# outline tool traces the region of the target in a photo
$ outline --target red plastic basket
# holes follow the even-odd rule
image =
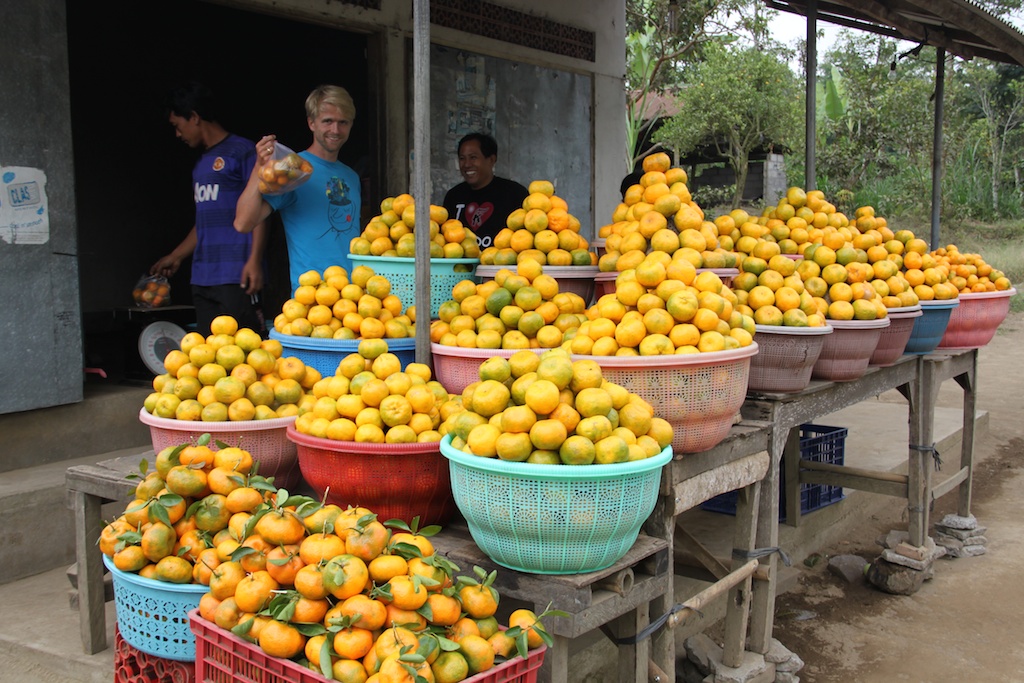
[[[829,324],[834,328],[833,334],[826,336],[820,355],[813,367],[811,378],[830,381],[851,381],[860,378],[867,369],[871,357],[876,349],[883,329],[890,325],[890,318],[871,320],[828,320]]]
[[[915,319],[923,315],[923,311],[920,305],[888,309],[888,315],[890,325],[882,330],[877,346],[869,361],[869,365],[880,366],[889,366],[896,362],[903,354],[914,328]]]
[[[279,488],[293,488],[300,480],[300,473],[295,445],[288,440],[285,429],[295,421],[295,417],[288,417],[263,420],[212,422],[184,421],[159,417],[149,414],[144,408],[140,410],[140,421],[149,426],[154,450],[157,454],[166,447],[196,442],[203,433],[210,433],[212,437],[208,447],[218,451],[217,441],[249,451],[259,466],[257,471],[261,476],[274,477],[274,484]]]
[[[196,680],[194,662],[179,661],[153,656],[134,647],[121,636],[119,629],[115,623],[114,667],[114,683],[192,683]]]
[[[449,346],[432,343],[431,348],[433,359],[435,377],[451,395],[461,394],[468,385],[479,380],[479,368],[482,363],[492,357],[509,358],[521,349],[480,349]],[[549,350],[545,348],[530,348],[529,350],[539,354]]]
[[[381,521],[397,518],[411,524],[414,517],[419,516],[421,525],[442,524],[450,520],[457,510],[452,493],[447,460],[441,455],[439,442],[400,444],[366,443],[319,438],[300,433],[291,424],[287,429],[287,438],[296,444],[301,472],[307,484],[316,492],[317,496],[342,507],[361,506],[372,510]]]
[[[751,359],[748,391],[788,393],[801,391],[809,385],[813,368],[821,352],[826,338],[833,330],[832,326],[810,327],[796,327],[757,325],[755,335],[759,348],[758,353]]]
[[[959,294],[960,305],[951,311],[949,321],[937,348],[943,349],[974,349],[987,345],[994,336],[997,329],[1009,312],[1010,298],[1017,293],[1015,287],[1005,291],[966,293]]]
[[[760,350],[756,342],[738,349],[707,353],[652,356],[588,356],[574,355],[573,359],[592,359],[601,366],[603,377],[641,396],[654,407],[656,415],[669,421],[674,428],[673,453],[679,454],[705,451],[720,443],[728,434],[746,396],[751,359]]]
[[[205,683],[236,683],[240,681],[252,683],[323,683],[327,680],[318,673],[302,666],[293,661],[269,656],[256,645],[240,638],[200,617],[197,609],[189,613],[190,627],[195,635],[196,645],[196,657],[195,670],[196,680]],[[529,651],[527,658],[517,657],[497,665],[489,670],[464,679],[464,683],[535,683],[546,652],[546,646]]]

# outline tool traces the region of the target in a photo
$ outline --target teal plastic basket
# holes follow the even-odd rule
[[[499,565],[522,572],[538,574],[577,574],[605,569],[621,559],[635,543],[642,525],[652,513],[657,500],[663,466],[672,460],[672,447],[667,447],[659,454],[646,460],[606,465],[539,465],[480,457],[452,448],[450,434],[441,441],[441,452],[449,461],[452,491],[458,508],[466,520],[471,536],[481,551]]]
[[[157,657],[181,661],[194,661],[196,653],[195,638],[189,626],[189,611],[198,608],[201,596],[210,590],[207,586],[200,584],[177,584],[150,579],[117,569],[105,554],[102,559],[112,575],[118,629],[122,637],[128,644],[141,651]]]
[[[914,319],[913,329],[904,350],[904,354],[923,355],[928,354],[934,351],[944,336],[953,309],[959,306],[959,299],[949,299],[947,300],[936,300],[920,301],[922,315]]]
[[[269,338],[281,342],[284,356],[293,356],[298,358],[305,364],[318,370],[323,377],[335,376],[338,365],[347,355],[357,352],[361,339],[347,340],[323,339],[282,334],[275,330],[270,330]],[[394,353],[399,359],[403,369],[410,363],[415,361],[415,338],[384,339],[388,344],[389,352]]]
[[[386,277],[391,284],[391,293],[397,296],[402,303],[403,310],[415,304],[416,285],[415,280],[416,260],[409,257],[391,257],[369,256],[349,254],[353,267],[364,265],[370,267],[376,274]],[[453,287],[461,281],[467,279],[475,282],[475,270],[479,263],[478,259],[464,258],[460,259],[432,258],[430,262],[430,285],[431,319],[437,318],[441,304],[451,299]],[[456,269],[457,266],[468,267],[468,270]]]

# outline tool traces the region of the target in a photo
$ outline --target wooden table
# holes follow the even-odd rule
[[[960,513],[969,515],[975,409],[976,350],[937,353],[925,356],[904,355],[889,367],[870,367],[861,378],[848,382],[812,381],[804,391],[788,394],[750,394],[742,409],[743,418],[764,421],[772,425],[769,447],[772,465],[764,483],[765,491],[777,491],[783,455],[786,477],[786,523],[797,526],[801,523],[799,486],[803,483],[829,484],[900,497],[908,500],[910,543],[923,546],[929,524],[929,508],[934,499],[956,488],[960,493]],[[799,449],[799,426],[892,389],[898,390],[908,401],[908,475],[850,467],[801,461]],[[960,470],[933,490],[931,483],[933,458],[934,409],[939,386],[948,378],[954,378],[964,389],[964,428]],[[775,582],[769,581],[755,584],[749,649],[766,653],[770,643],[774,616]],[[772,547],[778,544],[778,495],[761,496],[756,545]],[[777,560],[773,554],[762,559],[770,575],[774,574]]]
[[[745,648],[751,592],[755,563],[743,555],[755,549],[759,515],[759,500],[774,497],[762,486],[772,467],[768,450],[771,425],[765,421],[745,420],[732,428],[724,440],[709,450],[698,453],[676,454],[663,472],[659,502],[644,528],[649,535],[664,539],[674,548],[684,536],[694,548],[696,555],[717,580],[710,586],[682,603],[692,609],[677,610],[674,586],[651,602],[651,611],[657,615],[673,612],[667,627],[652,635],[651,651],[652,661],[662,680],[675,681],[675,636],[671,630],[693,616],[703,603],[728,593],[723,661],[728,666],[738,666]],[[676,526],[678,515],[720,494],[739,491],[732,544],[736,552],[729,567],[706,552],[698,541]],[[669,553],[669,573],[675,576],[674,557]],[[775,577],[762,573],[758,578],[773,582]]]
[[[152,470],[155,453],[150,449],[141,451],[136,455],[123,456],[89,465],[81,465],[68,468],[65,479],[75,523],[78,606],[83,651],[87,654],[94,654],[108,648],[107,637],[104,586],[103,579],[105,571],[97,542],[104,525],[101,510],[103,503],[119,501],[129,503],[138,481],[126,478],[130,474],[139,472],[140,460],[147,459]]]
[[[452,560],[467,574],[474,565],[489,571],[498,570],[494,586],[502,596],[527,603],[539,615],[548,607],[566,612],[569,616],[545,619],[545,627],[553,637],[554,645],[547,651],[538,680],[562,683],[568,680],[570,641],[594,629],[610,626],[611,633],[618,637],[634,635],[648,625],[650,620],[650,604],[671,590],[672,580],[669,570],[671,554],[669,544],[664,540],[641,534],[634,545],[624,557],[607,569],[583,574],[561,575],[545,575],[524,573],[501,567],[481,552],[473,541],[462,521],[445,527],[444,531],[433,539],[436,550]],[[618,645],[618,681],[648,681],[649,640],[633,644]]]

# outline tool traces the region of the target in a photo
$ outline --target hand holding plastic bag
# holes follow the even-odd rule
[[[312,165],[288,147],[275,141],[274,155],[259,168],[259,191],[265,195],[280,195],[294,190],[310,178],[313,170]]]
[[[133,299],[136,305],[143,308],[154,308],[167,306],[171,304],[170,285],[166,277],[158,275],[147,275],[140,276],[133,290]]]

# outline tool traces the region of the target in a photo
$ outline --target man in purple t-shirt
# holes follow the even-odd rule
[[[217,315],[232,315],[241,329],[247,327],[264,336],[265,326],[258,296],[263,284],[263,256],[268,229],[263,222],[250,234],[240,234],[233,227],[237,200],[247,182],[255,161],[254,142],[228,132],[218,121],[213,98],[209,90],[201,84],[191,83],[172,91],[168,104],[168,118],[178,137],[190,147],[204,150],[193,170],[193,189],[196,208],[195,223],[186,237],[172,252],[158,260],[150,269],[150,274],[173,275],[187,256],[192,256],[191,284],[198,331],[205,336],[210,335],[210,323]]]

